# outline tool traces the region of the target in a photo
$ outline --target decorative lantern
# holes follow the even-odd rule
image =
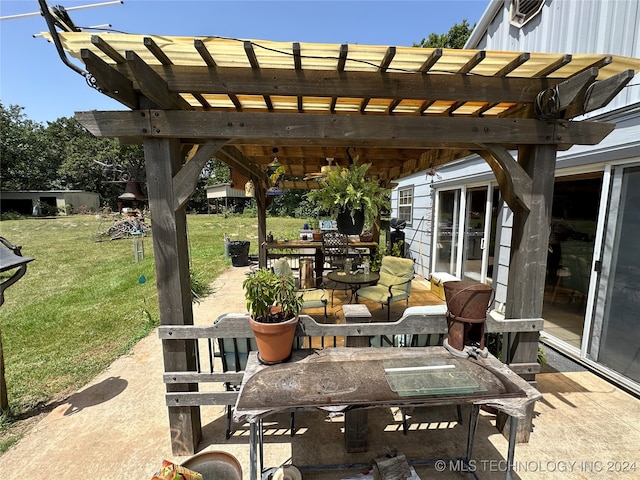
[[[251,198],[255,197],[255,187],[251,179],[245,183],[245,193],[246,197],[250,197]]]

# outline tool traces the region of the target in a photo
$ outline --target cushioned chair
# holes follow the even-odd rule
[[[302,310],[316,308],[323,308],[325,321],[327,317],[327,306],[328,302],[326,289],[322,288],[308,288],[304,289],[298,289],[298,292],[302,295],[303,303]],[[293,272],[286,258],[280,258],[275,261],[272,268],[274,272],[282,276],[293,276]]]
[[[383,306],[387,304],[387,320],[390,320],[390,307],[391,303],[405,300],[407,307],[411,288],[411,283],[414,277],[414,260],[391,256],[385,256],[382,260],[379,274],[380,278],[376,285],[361,288],[356,291],[356,302],[359,297],[363,297],[374,302],[379,303]]]

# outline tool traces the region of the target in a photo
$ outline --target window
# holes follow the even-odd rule
[[[544,4],[544,0],[510,0],[510,23],[515,26],[520,28],[522,27],[540,12]]]
[[[413,194],[413,187],[410,188],[399,189],[398,208],[398,218],[405,221],[407,225],[411,226],[412,220]]]

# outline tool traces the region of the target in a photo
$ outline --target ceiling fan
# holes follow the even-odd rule
[[[334,157],[327,157],[326,160],[329,164],[321,166],[320,172],[316,172],[308,173],[304,178],[304,180],[319,180],[327,177],[330,172],[337,169],[337,165],[333,165]]]

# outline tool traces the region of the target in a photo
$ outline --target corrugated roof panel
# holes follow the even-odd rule
[[[269,97],[270,100],[275,110],[286,111],[297,111],[298,109],[297,98],[289,96],[276,96],[274,95]]]
[[[479,110],[487,105],[485,102],[467,102],[452,112],[456,115],[473,115]]]
[[[360,110],[361,99],[357,98],[341,97],[336,100],[335,108],[336,112],[349,113],[356,113]]]
[[[422,105],[423,101],[403,100],[393,109],[393,113],[411,114],[417,114],[419,109]]]
[[[316,43],[300,43],[301,58],[302,69],[325,70],[336,70],[341,46],[337,44]]]
[[[204,94],[202,95],[212,108],[235,108],[235,107],[229,96],[222,94]]]
[[[330,107],[331,99],[327,97],[303,97],[303,109],[306,111],[327,111]]]
[[[265,100],[262,96],[258,95],[238,95],[237,97],[241,104],[244,109],[266,109],[266,105]]]

